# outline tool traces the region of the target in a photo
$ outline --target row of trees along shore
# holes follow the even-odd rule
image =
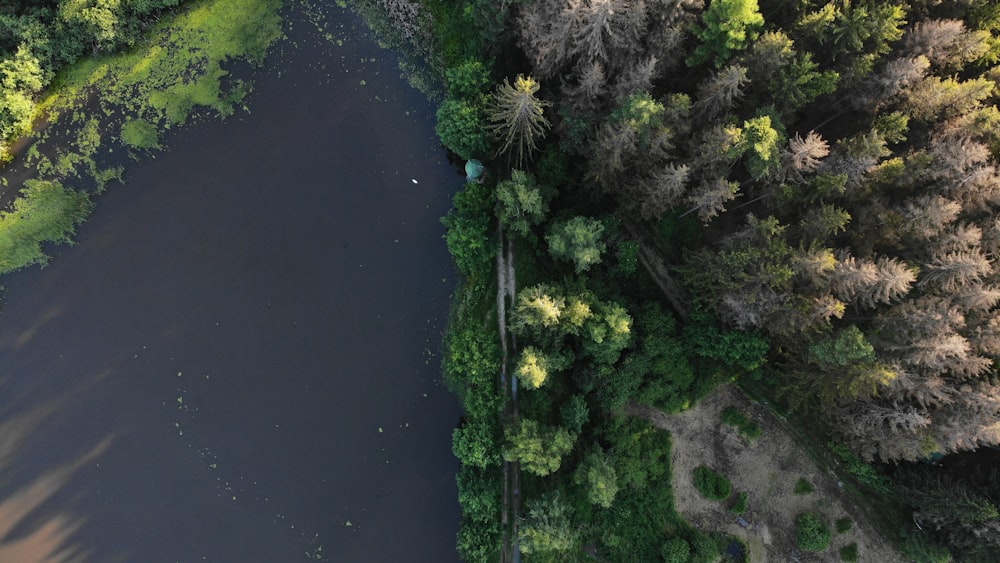
[[[1000,548],[1000,478],[995,467],[960,475],[911,461],[1000,444],[1000,215],[1000,110],[1000,4],[987,0],[893,2],[886,0],[532,0],[370,0],[361,3],[387,21],[435,39],[428,58],[446,85],[437,125],[442,142],[459,157],[492,161],[490,184],[467,186],[447,220],[448,244],[469,282],[457,305],[444,368],[468,413],[456,436],[456,453],[464,464],[458,483],[466,514],[458,548],[470,560],[486,560],[500,530],[490,528],[500,495],[490,485],[502,456],[520,461],[527,475],[520,549],[541,560],[558,560],[587,544],[611,560],[651,560],[668,555],[654,547],[679,536],[689,543],[691,560],[712,560],[710,544],[675,518],[646,512],[659,494],[649,478],[668,463],[669,443],[639,446],[650,430],[614,414],[629,400],[673,411],[683,409],[722,380],[734,377],[793,412],[809,413],[817,441],[831,437],[853,465],[879,461],[894,480],[883,500],[902,509],[900,546],[912,560],[989,560]],[[494,223],[498,219],[519,248],[517,301],[511,304],[523,385],[522,418],[516,427],[502,425],[489,308]],[[504,117],[512,91],[533,108],[515,131]]]

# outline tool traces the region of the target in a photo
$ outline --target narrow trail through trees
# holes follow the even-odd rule
[[[505,406],[503,417],[505,426],[518,423],[517,380],[513,374],[509,375],[509,358],[516,353],[516,339],[508,330],[506,313],[508,305],[514,303],[516,292],[513,240],[505,239],[502,224],[498,228],[497,269],[498,283],[497,300],[498,326],[501,343],[502,357],[500,383],[504,390]],[[518,461],[510,462],[504,461],[503,472],[503,500],[502,523],[504,534],[501,549],[501,563],[520,561],[517,542],[518,524],[517,519],[520,501],[520,470]]]

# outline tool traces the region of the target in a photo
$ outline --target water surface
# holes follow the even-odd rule
[[[333,561],[456,561],[453,545],[459,517],[449,439],[459,408],[440,382],[438,352],[454,278],[439,222],[461,181],[433,134],[433,107],[399,78],[392,55],[375,47],[355,20],[341,13],[331,23],[332,42],[320,39],[311,25],[298,21],[259,77],[248,113],[167,135],[168,150],[127,170],[125,183],[100,197],[93,217],[80,229],[76,248],[56,248],[52,265],[8,276],[0,326],[0,561],[33,561],[54,552],[53,560],[279,562],[322,559]]]

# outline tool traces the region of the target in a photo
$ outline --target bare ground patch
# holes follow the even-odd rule
[[[857,542],[860,562],[888,563],[906,560],[870,526],[839,486],[835,476],[822,470],[801,450],[772,413],[762,406],[751,402],[733,386],[725,384],[690,410],[672,416],[642,405],[627,405],[626,413],[649,419],[656,426],[671,433],[674,496],[677,510],[688,522],[705,531],[720,531],[743,539],[750,548],[750,559],[753,563],[795,561],[807,562],[840,561],[839,548]],[[734,494],[746,491],[749,495],[749,508],[743,516],[748,525],[745,529],[730,510],[731,502],[724,503],[705,499],[693,485],[692,471],[703,464],[727,476],[733,483]],[[819,553],[805,553],[797,551],[794,519],[803,511],[812,511],[823,516],[834,535],[829,549]],[[730,406],[739,408],[763,428],[763,436],[752,443],[741,437],[736,429],[721,422],[721,411]],[[815,490],[802,496],[794,493],[795,484],[801,477],[812,484]],[[836,533],[834,523],[845,516],[853,522],[851,529],[843,534]]]

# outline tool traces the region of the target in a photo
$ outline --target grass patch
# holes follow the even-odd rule
[[[722,419],[725,424],[735,427],[741,436],[752,442],[761,437],[763,433],[763,429],[755,422],[751,420],[743,413],[734,407],[728,407],[722,413]]]
[[[835,523],[835,528],[838,534],[842,534],[845,533],[851,529],[853,525],[853,521],[849,518],[845,517],[845,518],[838,519]]]
[[[693,471],[694,483],[699,492],[707,498],[722,501],[728,499],[732,493],[732,485],[729,479],[722,475],[705,466],[700,466]]]
[[[811,493],[815,490],[813,485],[808,481],[803,478],[799,478],[795,484],[793,492],[798,495],[803,495]]]

